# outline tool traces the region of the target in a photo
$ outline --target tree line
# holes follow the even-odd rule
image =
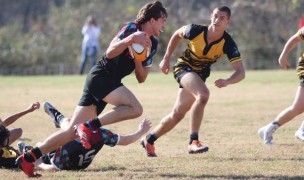
[[[140,7],[149,1],[143,0],[40,0],[0,0],[0,74],[4,75],[19,74],[77,74],[81,53],[82,36],[80,32],[86,17],[91,14],[96,17],[98,25],[101,29],[100,42],[101,46],[100,57],[121,25],[125,22],[134,20]],[[300,17],[304,6],[304,2],[300,0],[232,0],[178,0],[174,1],[168,0],[160,0],[167,9],[169,15],[164,32],[159,39],[159,49],[155,59],[153,70],[158,71],[157,65],[164,54],[169,40],[174,31],[180,27],[189,23],[204,24],[209,24],[211,11],[219,5],[228,5],[232,11],[231,21],[228,31],[237,43],[247,69],[273,69],[278,68],[278,57],[288,38],[297,31]],[[230,68],[228,61],[224,58],[214,65],[214,69],[226,69]],[[290,59],[292,67],[296,67],[297,59],[301,52],[301,48],[291,54]],[[171,61],[175,61],[187,44],[182,44],[176,51]]]

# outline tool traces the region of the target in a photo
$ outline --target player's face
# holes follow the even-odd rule
[[[160,36],[160,33],[163,32],[164,27],[165,27],[166,18],[167,17],[163,16],[162,17],[156,20],[154,20],[152,30],[153,28],[152,33],[152,35],[156,36],[156,37]]]
[[[228,17],[226,12],[220,11],[217,9],[215,9],[212,14],[211,17],[211,26],[215,28],[215,29],[224,30],[229,23],[230,23],[230,19]]]

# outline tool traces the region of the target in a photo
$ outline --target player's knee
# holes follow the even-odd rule
[[[304,112],[304,105],[303,107],[293,106],[291,109],[294,114],[298,115]]]
[[[209,100],[209,96],[210,94],[208,90],[207,92],[201,93],[199,93],[196,97],[195,95],[195,100],[200,104],[207,104],[208,100]]]
[[[16,138],[20,138],[22,136],[23,132],[24,131],[20,128],[18,128],[14,129],[11,133],[10,131],[11,135],[12,135],[16,137]]]
[[[140,117],[143,113],[143,108],[141,104],[137,104],[132,107],[133,112],[133,116],[136,117]]]

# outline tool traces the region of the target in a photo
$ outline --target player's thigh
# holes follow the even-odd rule
[[[187,72],[182,78],[180,82],[184,89],[194,95],[199,95],[197,94],[204,95],[209,95],[209,91],[205,83],[201,78],[199,75],[194,72]]]
[[[110,92],[105,98],[101,99],[106,102],[115,106],[123,105],[136,106],[140,105],[139,101],[137,99],[133,93],[128,89],[124,86],[121,86]]]
[[[83,123],[87,121],[88,120],[95,118],[97,116],[96,111],[96,106],[92,105],[88,106],[77,106],[71,119],[69,125],[69,127],[73,127],[74,125]]]
[[[294,107],[298,108],[302,111],[304,111],[304,88],[303,86],[299,86],[298,88],[294,102]]]

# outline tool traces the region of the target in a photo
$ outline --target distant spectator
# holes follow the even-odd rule
[[[93,16],[88,16],[84,25],[81,32],[82,32],[83,36],[82,49],[82,54],[80,64],[80,68],[79,73],[82,74],[84,73],[85,69],[86,62],[90,57],[90,64],[92,68],[96,63],[97,53],[98,55],[99,49],[99,40],[98,38],[100,33],[100,29],[97,25],[96,21]]]

